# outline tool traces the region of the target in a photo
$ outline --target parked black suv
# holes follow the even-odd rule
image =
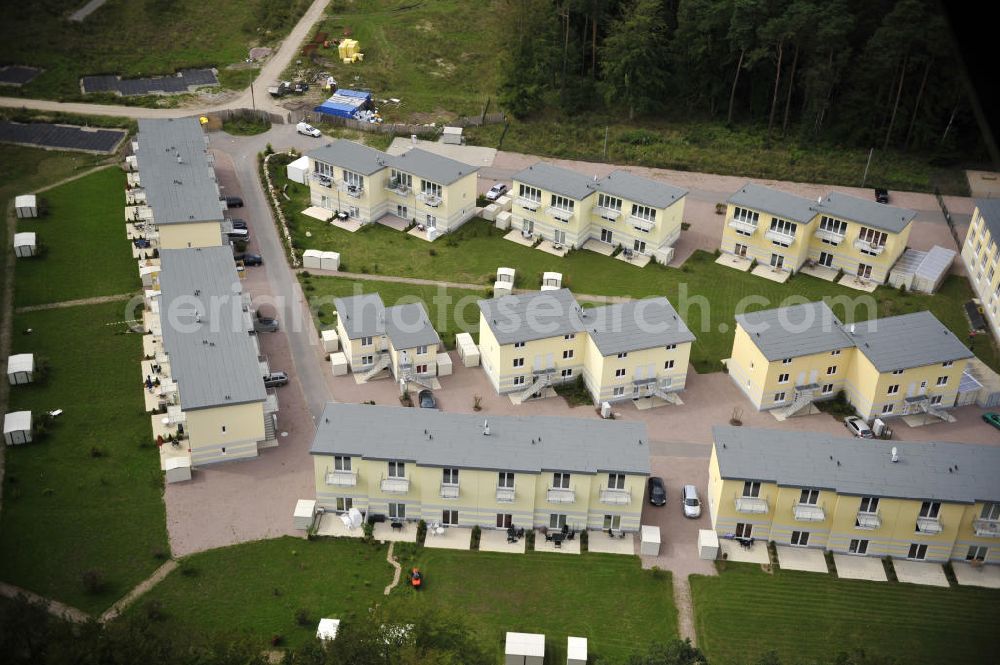
[[[875,196],[875,200],[879,203],[884,204],[888,204],[889,200],[889,194],[887,188],[874,188]]]
[[[245,266],[259,266],[263,263],[261,255],[248,253],[238,253],[234,255],[234,261],[242,261]]]
[[[227,208],[239,208],[244,206],[244,203],[241,197],[235,196],[226,196],[223,200],[226,204]]]

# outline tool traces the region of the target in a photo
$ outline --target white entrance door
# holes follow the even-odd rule
[[[407,206],[403,205],[397,205],[397,216],[404,219],[408,218],[408,211]]]
[[[833,259],[833,255],[827,252],[821,252],[819,256],[818,263],[823,266],[828,267],[832,266]]]
[[[436,228],[436,217],[428,214],[426,217],[425,226],[429,229]]]
[[[747,245],[740,243],[735,243],[735,255],[746,258],[748,249]]]
[[[858,266],[857,275],[859,278],[866,279],[870,279],[872,272],[872,266],[867,264],[860,263]]]
[[[782,255],[772,254],[770,260],[770,264],[773,268],[778,269],[783,269],[784,258]]]
[[[522,230],[525,234],[529,234],[533,233],[533,220],[532,220],[526,218],[522,220]]]
[[[601,241],[609,244],[613,243],[612,237],[613,235],[612,231],[607,229],[601,229]]]
[[[553,242],[556,244],[565,244],[566,240],[566,236],[565,231],[559,230],[554,230],[553,235]]]
[[[644,254],[646,247],[645,241],[635,240],[633,250],[637,253]]]

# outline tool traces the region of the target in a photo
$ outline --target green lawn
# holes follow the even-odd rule
[[[423,301],[432,323],[448,350],[455,347],[454,335],[459,332],[470,332],[475,336],[478,331],[479,312],[476,302],[486,296],[486,290],[478,291],[431,286],[424,286],[398,283],[357,280],[336,277],[310,276],[300,278],[314,316],[320,328],[333,327],[335,319],[333,315],[333,298],[378,292],[387,307],[408,302]]]
[[[59,0],[35,0],[31,2],[5,3],[4,21],[0,21],[0,40],[4,45],[4,62],[38,66],[46,70],[22,89],[6,88],[3,94],[66,100],[82,99],[79,80],[83,75],[120,74],[126,77],[171,74],[180,68],[208,66],[222,69],[233,63],[241,63],[247,56],[249,46],[260,44],[272,44],[284,36],[308,5],[307,0],[271,4],[282,6],[271,13],[288,12],[288,20],[277,18],[265,28],[256,12],[257,5],[270,0],[248,0],[221,2],[203,2],[199,0],[110,0],[81,23],[66,21],[66,16],[80,5]],[[223,83],[246,88],[246,77],[219,76]],[[161,97],[152,96],[140,101],[153,105],[167,100]],[[127,99],[101,94],[101,101],[121,102]]]
[[[49,212],[44,218],[19,220],[18,231],[36,231],[43,255],[18,260],[16,264],[15,303],[17,307],[97,296],[125,294],[135,290],[140,286],[136,264],[125,236],[124,223],[124,171],[115,167],[109,167],[40,194],[47,203]]]
[[[144,413],[137,362],[142,356],[140,335],[124,334],[125,302],[40,311],[16,316],[13,322],[12,353],[33,352],[38,360],[45,357],[51,368],[45,383],[11,387],[10,410],[31,410],[37,417],[48,410],[63,409],[44,440],[7,449],[3,510],[0,516],[0,578],[91,612],[102,610],[161,565],[153,553],[167,551],[161,475],[156,450],[149,441],[149,416]],[[108,583],[104,593],[87,594],[82,586],[81,573],[93,569],[101,570]]]
[[[276,635],[282,635],[287,646],[298,646],[313,638],[319,618],[331,617],[349,620],[353,616],[360,616],[383,597],[383,590],[392,580],[392,569],[386,561],[386,547],[365,544],[355,539],[325,539],[314,541],[286,537],[213,550],[184,559],[181,569],[172,573],[129,611],[142,612],[150,600],[160,601],[165,616],[164,627],[171,632],[191,630],[206,634],[243,635],[263,645]],[[306,609],[310,621],[303,627],[296,622],[296,611]]]
[[[781,571],[769,576],[759,566],[731,564],[717,577],[691,576],[698,644],[714,665],[742,665],[757,655],[775,649],[784,662],[806,663],[830,662],[836,653],[862,647],[869,654],[897,657],[899,663],[917,664],[960,663],[968,665],[994,663],[1000,644],[1000,633],[996,629],[996,618],[1000,612],[1000,591],[963,587],[944,589],[905,584],[841,580],[822,574]]]
[[[552,553],[532,553],[517,555],[483,552],[466,552],[423,548],[410,550],[397,548],[404,572],[417,564],[426,575],[426,587],[416,594],[405,588],[393,595],[393,601],[424,607],[439,607],[462,613],[501,654],[506,630],[546,634],[547,662],[565,663],[566,636],[588,637],[591,662],[599,656],[613,663],[623,662],[628,655],[645,649],[649,643],[677,638],[677,618],[673,598],[670,572],[642,570],[638,558],[604,554],[571,555]]]
[[[788,304],[830,298],[834,311],[846,322],[929,309],[964,341],[969,330],[962,304],[973,296],[965,278],[948,276],[937,296],[904,293],[883,286],[871,296],[805,275],[797,275],[783,285],[715,264],[715,255],[698,251],[679,269],[652,264],[641,269],[589,251],[574,251],[560,258],[501,239],[504,233],[485,220],[471,220],[456,231],[431,244],[381,225],[368,225],[354,234],[300,214],[308,205],[307,187],[292,184],[284,207],[296,247],[338,251],[341,255],[341,270],[475,284],[491,287],[498,265],[516,268],[518,288],[538,288],[544,270],[564,273],[564,285],[579,294],[642,297],[660,295],[668,297],[697,336],[690,356],[698,372],[721,370],[720,360],[728,357],[732,349],[734,314]],[[975,353],[994,369],[1000,369],[1000,357],[993,342],[985,336],[976,341]],[[406,293],[422,295],[415,286],[400,289],[384,284],[374,284],[369,288],[397,296]],[[283,168],[276,165],[271,171],[279,187],[288,182]]]

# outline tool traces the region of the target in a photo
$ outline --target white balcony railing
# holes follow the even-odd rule
[[[516,201],[517,205],[531,211],[536,211],[540,208],[541,204],[540,202],[535,200],[523,197],[518,197]]]
[[[630,224],[636,229],[645,232],[651,232],[655,226],[655,222],[639,217],[630,214],[629,219]]]
[[[382,492],[393,494],[405,494],[409,492],[409,488],[410,482],[408,478],[399,478],[392,477],[388,478],[383,478],[380,482],[380,488]]]
[[[770,229],[765,232],[765,237],[766,239],[786,245],[790,245],[794,242],[795,238],[794,234],[791,234],[773,229]]]
[[[973,525],[976,535],[982,537],[1000,537],[1000,520],[980,519],[973,520]]]
[[[599,491],[599,502],[612,505],[628,505],[631,501],[631,495],[630,490],[626,489],[610,488],[601,488]]]
[[[759,514],[765,514],[769,512],[769,506],[766,498],[760,497],[735,497],[735,510],[740,513]]]
[[[550,503],[559,503],[557,504],[571,503],[575,502],[575,488],[561,488],[549,487],[547,490],[547,501]]]
[[[323,187],[329,188],[333,188],[338,185],[333,177],[320,173],[314,172],[309,175],[312,181]]]
[[[432,207],[438,207],[442,202],[441,196],[431,192],[422,192],[417,195],[417,199],[421,201],[426,205]]]
[[[820,228],[815,231],[814,235],[821,240],[826,240],[833,243],[838,244],[845,239],[845,233]]]
[[[327,472],[326,477],[326,484],[331,486],[346,487],[352,487],[357,485],[357,472],[350,470],[335,470]]]
[[[729,221],[728,225],[735,230],[750,234],[756,233],[757,228],[757,224],[733,218]]]
[[[883,253],[886,246],[864,240],[859,238],[854,243],[855,248],[860,251],[875,255],[879,255]]]
[[[400,182],[396,182],[390,181],[388,186],[388,190],[399,195],[404,196],[408,195],[410,190],[410,186],[404,183]]]
[[[440,494],[441,498],[450,499],[455,499],[459,498],[460,492],[460,488],[458,484],[441,483],[440,488]]]
[[[496,501],[504,503],[511,503],[515,501],[515,487],[498,487],[496,489]]]
[[[598,206],[593,209],[593,214],[609,221],[616,221],[622,214],[620,210]]]
[[[551,206],[546,209],[546,214],[554,218],[567,223],[573,217],[574,211],[552,206]]]
[[[793,505],[793,518],[798,521],[817,522],[825,521],[825,512],[822,506],[814,504],[809,504],[797,503]]]
[[[872,530],[880,528],[881,524],[881,520],[880,515],[876,512],[859,511],[856,516],[856,524],[858,529],[867,529]]]
[[[916,530],[921,533],[932,535],[940,534],[943,530],[943,526],[939,518],[935,517],[917,517]]]

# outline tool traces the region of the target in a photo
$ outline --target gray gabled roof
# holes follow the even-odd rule
[[[379,293],[370,293],[344,298],[335,298],[334,305],[340,322],[350,339],[379,336],[385,334],[385,308]]]
[[[722,479],[755,480],[791,487],[825,489],[848,495],[971,503],[979,501],[1000,501],[1000,448],[994,446],[938,442],[906,442],[844,438],[820,433],[722,426],[713,427],[714,445]],[[891,462],[893,447],[898,451],[898,462]]]
[[[307,157],[363,175],[368,176],[386,168],[388,155],[357,142],[344,139],[339,139],[334,142],[306,153]]]
[[[583,331],[584,327],[580,315],[580,307],[568,288],[506,296],[478,301],[478,305],[487,325],[500,345],[518,342],[524,342]]]
[[[1000,246],[1000,199],[990,199],[978,198],[975,202],[986,227],[990,232],[991,238],[993,242]]]
[[[169,357],[172,378],[177,382],[182,410],[189,410],[263,401],[266,397],[255,342],[247,330],[242,307],[241,286],[230,246],[160,250],[160,311],[163,345]]]
[[[650,474],[649,449],[646,427],[643,423],[564,417],[475,415],[387,406],[327,403],[309,453],[316,455],[349,455],[378,460],[398,460],[426,466],[535,473],[554,471],[578,473],[620,472],[646,475]],[[482,433],[487,422],[490,435]]]
[[[152,210],[154,222],[159,225],[223,220],[223,209],[213,169],[209,162],[204,133],[196,117],[171,119],[139,119],[138,148],[135,153],[142,187],[146,194],[146,202]]]
[[[408,303],[385,308],[385,331],[395,349],[400,350],[436,344],[440,345],[440,338],[431,324],[423,303]]]
[[[882,204],[872,200],[862,199],[837,192],[831,192],[823,200],[818,207],[818,212],[838,218],[855,222],[870,227],[893,233],[898,233],[905,229],[916,216],[915,211]]]
[[[602,355],[607,356],[620,353],[694,341],[695,337],[677,313],[666,297],[657,297],[582,310],[582,320],[588,333]]]
[[[598,191],[623,198],[639,204],[659,208],[665,208],[685,197],[689,190],[684,189],[659,181],[635,175],[625,171],[617,170],[597,182],[596,187]]]
[[[459,161],[442,156],[418,148],[414,148],[398,156],[386,155],[385,159],[389,166],[429,181],[445,186],[449,185],[464,177],[476,172],[479,168],[471,166]]]
[[[817,215],[815,208],[817,204],[812,200],[753,183],[747,183],[728,199],[728,203],[753,210],[768,213],[779,218],[803,224],[808,223]]]
[[[538,162],[515,174],[512,179],[515,183],[519,182],[546,190],[555,194],[560,195],[576,200],[582,200],[593,193],[597,184],[593,179],[574,171],[543,162]]]
[[[973,357],[972,351],[928,310],[909,314],[872,320],[854,324],[849,336],[858,348],[880,372],[885,372],[946,362]]]
[[[760,351],[770,361],[832,351],[853,346],[851,338],[845,333],[839,320],[825,302],[821,301],[737,315],[734,319],[744,329]]]

